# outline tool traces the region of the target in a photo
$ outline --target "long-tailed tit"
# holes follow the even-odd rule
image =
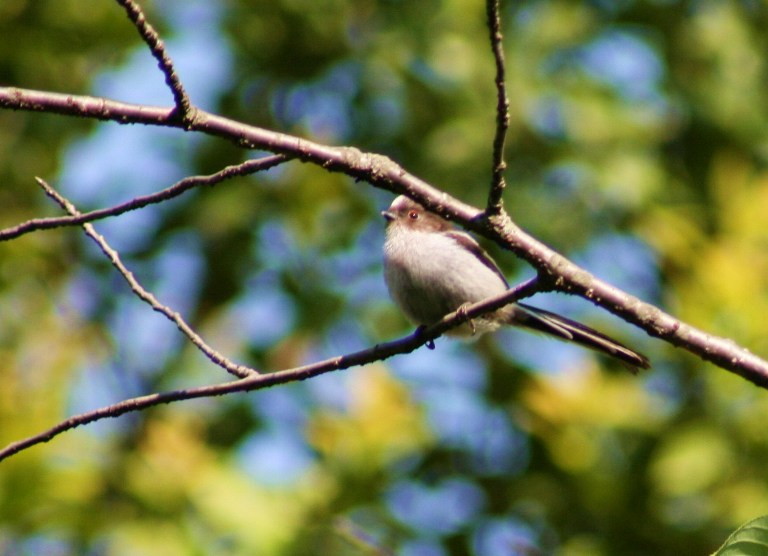
[[[384,249],[384,264],[385,278],[390,294],[409,320],[418,325],[430,325],[463,306],[481,301],[500,294],[509,289],[507,281],[494,261],[471,236],[454,228],[444,219],[427,211],[419,204],[405,196],[398,196],[383,214],[387,222]],[[556,314],[521,303],[512,303],[450,330],[448,334],[464,336],[492,331],[503,325],[518,326],[592,349],[615,358],[630,366],[632,370],[649,367],[649,361],[645,356],[586,326]]]

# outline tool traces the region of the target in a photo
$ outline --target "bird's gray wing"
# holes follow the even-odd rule
[[[466,233],[454,230],[443,232],[443,233],[458,243],[464,248],[469,251],[479,259],[486,267],[490,269],[500,278],[507,288],[509,288],[508,282],[496,263],[484,249],[480,246],[476,240]]]

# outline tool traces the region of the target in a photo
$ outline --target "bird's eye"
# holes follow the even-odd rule
[[[418,211],[414,210],[412,210],[408,212],[408,217],[413,220],[414,220],[418,219],[419,215]]]

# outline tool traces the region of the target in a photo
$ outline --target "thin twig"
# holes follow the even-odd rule
[[[505,142],[510,120],[509,107],[509,102],[506,90],[505,66],[501,30],[500,0],[486,0],[487,15],[491,46],[494,57],[496,69],[495,83],[497,92],[496,121],[496,127],[493,148],[492,180],[488,198],[486,211],[488,215],[494,215],[500,213],[502,206],[502,196],[506,185],[504,174],[506,169],[505,154]]]
[[[258,374],[256,370],[243,365],[236,364],[209,346],[186,322],[181,315],[162,303],[151,293],[142,287],[130,270],[123,264],[117,252],[111,248],[103,236],[97,233],[91,223],[82,224],[87,235],[95,242],[126,281],[134,293],[143,301],[151,306],[153,310],[157,311],[176,324],[180,331],[186,335],[194,345],[214,363],[237,377],[242,378]],[[80,216],[81,214],[76,207],[41,178],[35,178],[47,195],[73,216]]]
[[[147,20],[140,6],[132,0],[116,0],[125,10],[129,18],[152,53],[165,77],[166,83],[171,90],[174,100],[176,116],[183,122],[189,123],[193,120],[191,102],[174,68],[173,62],[167,53],[164,43],[152,26]]]
[[[249,160],[237,165],[228,166],[216,173],[203,176],[192,176],[184,178],[169,187],[158,192],[132,199],[126,202],[115,206],[83,213],[78,216],[68,216],[31,219],[15,226],[0,230],[0,241],[7,241],[37,230],[50,229],[67,226],[79,225],[89,222],[115,216],[174,198],[195,187],[202,186],[212,186],[230,178],[247,175],[266,170],[290,159],[284,155],[273,155],[261,158]]]
[[[399,339],[349,354],[330,358],[304,366],[265,374],[254,374],[245,378],[224,383],[152,394],[128,399],[98,409],[73,416],[40,433],[12,443],[0,451],[0,461],[35,445],[47,442],[65,432],[102,419],[118,417],[124,414],[167,403],[258,390],[281,384],[303,380],[333,371],[343,370],[377,361],[381,361],[398,354],[408,353],[433,341],[447,330],[521,298],[531,295],[538,290],[537,279],[534,278],[500,295],[449,314],[436,324]]]

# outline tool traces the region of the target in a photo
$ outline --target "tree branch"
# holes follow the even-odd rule
[[[429,327],[417,330],[409,336],[349,354],[330,358],[307,365],[266,374],[254,373],[238,380],[200,387],[163,392],[127,399],[117,403],[71,417],[40,433],[9,444],[0,451],[0,461],[35,445],[47,442],[69,430],[106,418],[113,418],[128,413],[167,403],[258,390],[285,383],[304,380],[327,373],[383,360],[398,354],[408,353],[433,341],[447,330],[479,316],[534,293],[538,288],[538,280],[532,279],[500,295],[447,315],[439,322]],[[42,187],[46,184],[40,180]]]
[[[31,232],[39,230],[78,225],[115,216],[174,198],[195,187],[202,186],[213,186],[225,180],[235,177],[248,175],[271,168],[288,160],[288,156],[280,155],[274,155],[256,159],[249,160],[237,165],[231,165],[213,174],[202,176],[192,176],[184,178],[167,188],[155,193],[135,198],[127,202],[111,207],[92,211],[74,216],[39,218],[31,219],[15,226],[0,230],[0,241],[11,240]]]
[[[177,325],[180,331],[188,337],[192,343],[214,363],[237,377],[243,378],[259,373],[255,370],[243,365],[236,364],[212,348],[190,327],[179,313],[164,305],[151,293],[144,288],[122,262],[117,251],[111,248],[103,236],[97,233],[93,226],[89,222],[81,225],[87,234],[99,247],[122,276],[136,295],[155,310]],[[40,178],[36,178],[37,183],[42,187],[46,194],[74,217],[83,216],[73,204]]]
[[[504,214],[489,223],[494,233],[488,237],[494,237],[498,233],[497,240],[536,267],[544,288],[577,295],[589,300],[644,330],[651,336],[662,339],[724,369],[734,373],[763,388],[768,389],[768,362],[728,339],[709,334],[697,328],[685,323],[654,306],[601,280],[516,227]]]
[[[131,21],[148,47],[153,56],[157,61],[160,69],[164,74],[166,83],[169,87],[172,93],[175,105],[174,116],[186,124],[193,120],[193,108],[190,100],[182,84],[175,71],[173,63],[165,48],[164,43],[146,18],[140,6],[132,0],[116,0],[123,8]]]
[[[140,105],[81,95],[71,95],[15,88],[0,87],[0,108],[5,108],[59,114],[115,122],[121,124],[140,124],[188,129],[223,138],[244,148],[265,150],[316,164],[328,170],[344,173],[358,180],[368,181],[379,187],[398,193],[406,192],[432,207],[440,206],[430,199],[439,198],[440,191],[423,181],[407,173],[398,165],[386,156],[363,152],[353,147],[335,147],[324,145],[301,138],[248,125],[198,109],[195,120],[187,128],[173,116],[173,109]],[[480,215],[480,211],[454,200],[452,207],[461,209],[461,216],[470,219]]]
[[[454,198],[407,172],[389,158],[350,147],[332,147],[285,134],[251,126],[199,110],[189,129],[225,138],[247,148],[257,148],[282,154],[318,165],[330,171],[341,172],[380,188],[411,197],[433,211],[503,246],[532,265],[548,288],[581,296],[645,330],[650,335],[665,340],[748,380],[761,387],[768,388],[768,363],[727,339],[711,335],[684,323],[655,307],[600,280],[515,226],[503,211],[486,219],[483,212]],[[133,123],[171,127],[184,127],[171,117],[172,109],[149,107],[84,96],[67,95],[14,88],[0,88],[0,107],[40,112],[48,112],[113,121],[124,124]]]
[[[487,214],[492,215],[498,214],[502,208],[502,196],[506,186],[504,175],[506,168],[506,163],[504,159],[505,143],[510,120],[509,107],[509,101],[506,90],[505,64],[502,41],[500,7],[500,0],[486,0],[487,18],[491,47],[495,62],[496,70],[495,83],[497,91],[496,126],[493,148],[492,180],[486,207]]]

